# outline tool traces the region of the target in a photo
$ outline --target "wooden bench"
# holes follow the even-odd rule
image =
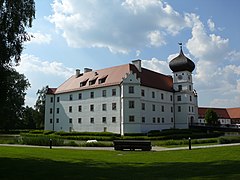
[[[117,150],[122,150],[127,149],[132,150],[141,149],[143,151],[150,151],[152,149],[151,142],[152,141],[142,140],[115,140],[113,141],[114,145],[114,149]]]

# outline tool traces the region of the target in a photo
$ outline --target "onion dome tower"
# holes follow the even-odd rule
[[[170,68],[173,72],[186,71],[192,72],[195,68],[195,65],[192,60],[191,60],[187,57],[184,55],[182,48],[182,43],[179,43],[180,47],[180,51],[179,55],[170,61],[169,66]]]
[[[174,58],[169,62],[169,66],[173,73],[173,80],[174,98],[174,102],[175,116],[174,118],[175,128],[187,128],[192,124],[197,121],[198,108],[197,101],[197,96],[196,92],[193,88],[192,75],[193,70],[195,69],[195,65],[194,62],[184,55],[182,48],[182,43],[179,43],[180,48],[180,52],[178,56]]]

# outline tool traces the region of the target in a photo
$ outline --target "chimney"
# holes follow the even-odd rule
[[[80,75],[80,69],[76,69],[76,73],[75,76],[77,79]]]
[[[84,73],[91,72],[93,70],[89,68],[84,68]]]
[[[132,64],[134,64],[136,68],[137,68],[140,73],[141,71],[141,60],[139,58],[138,60],[134,60],[133,59]]]

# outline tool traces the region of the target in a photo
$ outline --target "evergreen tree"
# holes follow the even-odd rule
[[[208,109],[205,114],[205,120],[207,124],[212,125],[219,125],[218,116],[216,112],[211,109]]]

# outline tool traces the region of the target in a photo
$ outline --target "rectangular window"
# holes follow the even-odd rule
[[[102,117],[102,123],[106,123],[106,117]]]
[[[53,119],[50,119],[50,124],[54,123],[53,122]]]
[[[112,96],[116,96],[116,89],[112,89]]]
[[[192,107],[192,112],[194,112],[194,107]]]
[[[135,120],[135,116],[129,116],[129,122],[134,122]]]
[[[145,110],[145,103],[142,103],[142,110]]]
[[[78,107],[78,111],[81,112],[82,112],[82,106],[80,104]]]
[[[180,95],[178,96],[177,97],[177,101],[181,101],[181,95]]]
[[[191,107],[189,105],[189,112],[191,112]]]
[[[55,113],[59,114],[59,108],[56,109],[57,112]]]
[[[69,112],[72,113],[72,106],[69,106]]]
[[[52,114],[53,113],[53,109],[51,107],[50,109],[50,114]]]
[[[116,117],[112,117],[112,123],[116,123]]]
[[[57,102],[61,101],[60,100],[60,97],[57,97]]]
[[[50,100],[51,104],[53,101],[53,97],[51,97]]]
[[[171,112],[173,112],[173,107],[171,105]]]
[[[171,117],[171,121],[173,124],[174,120],[173,122],[173,117]]]
[[[134,93],[134,86],[129,86],[129,93],[132,94]]]
[[[190,84],[189,87],[189,91],[192,91],[192,88]]]
[[[69,100],[72,101],[73,97],[73,95],[71,93],[69,96]]]
[[[59,118],[57,118],[56,121],[56,123],[59,123]]]
[[[170,95],[170,101],[173,101],[173,97],[174,96]]]
[[[182,91],[182,85],[178,85],[178,90],[181,91]]]
[[[102,97],[106,97],[106,90],[102,90]]]
[[[192,101],[192,96],[190,94],[190,101]]]
[[[106,104],[102,104],[102,111],[106,111],[107,109],[107,105]]]
[[[94,98],[94,92],[90,92],[90,98]]]
[[[158,117],[157,120],[158,123],[160,123],[160,117]]]
[[[116,104],[117,103],[112,103],[112,110],[116,110],[117,109]]]
[[[145,123],[145,117],[142,117],[142,123]]]
[[[72,123],[72,118],[69,118],[69,123]]]
[[[82,99],[82,93],[80,93],[79,92],[78,97],[79,100]]]
[[[178,106],[178,112],[181,112],[181,106]]]
[[[161,93],[161,99],[164,100],[164,95],[165,94]]]
[[[78,118],[78,123],[81,124],[82,123],[82,119],[80,118]]]
[[[156,119],[157,118],[153,117],[153,123],[156,123]]]
[[[144,98],[145,94],[145,92],[142,88],[141,92],[141,96],[143,96]]]
[[[152,92],[152,98],[155,98],[155,92]]]
[[[155,111],[155,105],[153,103],[152,107],[152,111]]]
[[[163,124],[165,120],[163,119],[165,118],[162,118],[162,122]]]
[[[134,101],[129,101],[129,108],[134,108]]]
[[[92,103],[90,106],[90,111],[94,111],[94,105]]]
[[[90,118],[90,123],[94,123],[94,118]]]
[[[164,106],[161,106],[161,111],[164,112]]]

